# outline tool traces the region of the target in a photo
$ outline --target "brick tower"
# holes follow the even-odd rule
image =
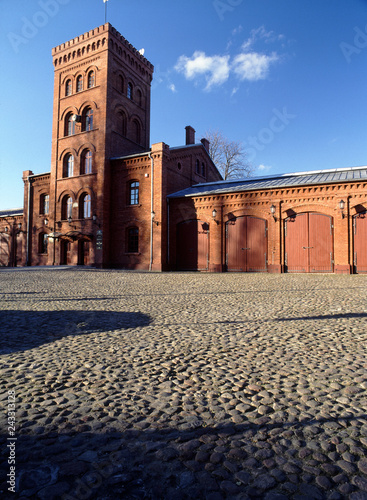
[[[48,264],[95,264],[101,267],[108,262],[110,234],[109,220],[111,202],[110,197],[110,158],[148,151],[150,141],[150,89],[153,71],[151,63],[108,23],[56,47],[52,51],[54,70],[54,86],[52,152],[49,199],[49,228],[53,234],[49,244]]]

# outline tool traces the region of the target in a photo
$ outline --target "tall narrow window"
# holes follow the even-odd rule
[[[95,86],[95,75],[94,71],[90,71],[88,75],[88,88],[91,88]]]
[[[195,164],[196,166],[196,173],[200,174],[200,163],[198,159],[197,159]]]
[[[83,126],[83,130],[86,131],[91,131],[93,128],[93,110],[90,108],[88,108],[84,113]]]
[[[41,215],[45,215],[49,214],[49,196],[48,194],[44,194],[40,196],[40,213]]]
[[[124,80],[122,76],[120,74],[118,77],[118,91],[119,89],[122,93],[124,90]]]
[[[140,90],[137,90],[136,95],[136,100],[138,105],[141,106],[142,106],[142,94]]]
[[[69,196],[65,196],[62,202],[62,212],[61,216],[62,220],[67,220],[70,218],[72,218],[72,204],[73,206],[72,198]]]
[[[70,96],[72,93],[72,83],[70,79],[68,80],[67,81],[65,87],[65,94],[66,96]]]
[[[73,113],[69,113],[66,117],[65,124],[65,136],[69,136],[74,134],[75,132],[75,121]]]
[[[128,83],[127,91],[127,95],[128,99],[133,99],[133,88],[131,83]]]
[[[89,149],[88,151],[85,151],[82,158],[82,174],[88,174],[92,173],[92,153]]]
[[[118,114],[118,132],[123,135],[126,136],[127,123],[126,114],[122,111],[121,110]]]
[[[80,205],[80,218],[83,219],[90,218],[91,216],[91,197],[90,195],[85,193],[86,194],[81,195],[79,207]]]
[[[139,122],[136,120],[134,120],[133,125],[135,138],[135,142],[138,144],[141,144],[141,128]]]
[[[81,92],[83,89],[83,79],[81,75],[80,74],[77,78],[76,85],[76,90],[77,92]]]
[[[39,238],[39,253],[43,254],[47,254],[48,250],[48,234],[44,233],[40,233]]]
[[[139,249],[139,229],[136,227],[130,227],[132,228],[128,228],[127,235],[127,252],[130,253],[138,253]]]
[[[129,204],[132,205],[138,205],[139,203],[139,183],[138,181],[134,181],[129,183]]]
[[[74,159],[73,155],[69,154],[65,156],[64,161],[64,168],[63,177],[72,177],[74,174]]]

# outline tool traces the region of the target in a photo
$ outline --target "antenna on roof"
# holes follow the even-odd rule
[[[108,0],[103,0],[103,1],[105,5],[105,25],[107,21],[107,4]]]

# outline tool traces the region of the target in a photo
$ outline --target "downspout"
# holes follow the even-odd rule
[[[31,199],[31,183],[30,176],[27,177],[28,181],[28,197],[27,218],[27,227],[26,248],[26,266],[30,266],[29,259],[29,254],[30,234],[30,219]]]
[[[153,192],[154,186],[154,160],[150,152],[149,151],[148,156],[151,161],[151,207],[150,228],[150,254],[149,271],[152,271],[153,257],[153,232],[154,202],[154,196]]]
[[[168,197],[167,199],[167,264],[170,270],[170,201]]]

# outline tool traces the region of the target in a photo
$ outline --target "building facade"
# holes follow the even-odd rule
[[[194,128],[186,126],[186,139],[183,146],[171,147],[163,142],[150,146],[150,94],[154,68],[151,63],[108,23],[53,48],[54,86],[51,172],[35,175],[29,170],[23,171],[24,191],[24,208],[0,212],[0,266],[73,265],[149,270],[198,270],[216,272],[290,272],[367,273],[367,167],[300,173],[224,182],[209,155],[209,143],[205,138],[196,144]]]

